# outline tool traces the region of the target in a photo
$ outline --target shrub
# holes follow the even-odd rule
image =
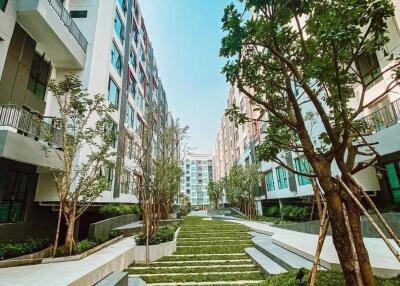
[[[106,204],[99,209],[99,213],[103,215],[108,218],[129,214],[137,214],[141,213],[141,211],[140,206],[132,204]]]
[[[33,253],[44,249],[50,245],[49,240],[45,239],[29,239],[29,240],[22,242],[18,242],[14,243],[12,242],[1,244],[0,245],[0,260],[5,259],[12,258],[24,255]]]
[[[282,217],[280,215],[280,210],[279,206],[269,206],[271,207],[267,207],[264,214],[265,215],[269,217],[273,217],[278,218]]]
[[[281,208],[281,210],[282,216],[284,220],[295,221],[305,221],[309,220],[311,211],[311,208],[307,206],[300,206],[286,205]]]
[[[149,237],[149,245],[155,245],[166,242],[171,241],[174,239],[174,235],[176,231],[179,226],[178,224],[170,224],[172,225],[168,225],[161,227],[157,233]],[[142,233],[135,237],[135,240],[137,244],[138,245],[146,245],[146,233]]]
[[[89,240],[83,240],[76,243],[74,249],[75,254],[80,254],[96,246],[97,244],[96,242]]]

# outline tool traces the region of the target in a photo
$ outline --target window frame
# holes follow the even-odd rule
[[[122,60],[123,62],[122,54],[119,49],[115,42],[116,41],[112,41],[111,57],[111,61],[112,65],[121,77],[122,71],[122,66],[123,68]],[[116,62],[114,64],[114,52],[118,53],[117,54]],[[118,63],[119,61],[119,65],[118,67]]]
[[[119,108],[120,90],[119,86],[117,84],[114,79],[110,76],[109,78],[108,89],[107,99],[110,104],[117,109]],[[110,100],[110,90],[111,82],[113,83],[116,88],[117,92],[116,99],[116,104]]]

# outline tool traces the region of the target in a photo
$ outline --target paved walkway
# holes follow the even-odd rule
[[[255,230],[272,235],[271,241],[295,253],[312,260],[315,254],[318,239],[317,235],[302,233],[274,227],[266,223],[243,220],[229,220],[229,221],[245,225]],[[364,238],[364,241],[369,254],[374,273],[380,276],[389,277],[400,275],[400,264],[389,249],[382,239],[374,238]],[[331,236],[327,236],[320,257],[322,266],[333,269],[340,269],[339,261]],[[400,249],[392,239],[392,244],[400,253]]]
[[[58,286],[75,285],[80,286],[85,285],[92,285],[114,271],[121,271],[131,263],[130,258],[134,256],[132,250],[135,245],[135,241],[132,237],[128,237],[79,261],[61,262],[57,263],[33,265],[27,266],[4,268],[0,268],[0,285],[15,286]]]

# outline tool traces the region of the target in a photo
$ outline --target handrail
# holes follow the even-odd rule
[[[47,143],[56,148],[63,148],[63,136],[61,131],[52,124],[47,123],[41,118],[37,115],[29,112],[15,105],[0,105],[0,126],[11,127],[17,129],[18,133],[20,133],[24,135],[33,137],[36,140],[40,140],[51,141]],[[53,123],[54,118],[51,118]]]
[[[400,99],[397,99],[389,104],[377,110],[360,119],[365,121],[368,125],[368,129],[372,132],[377,132],[388,127],[393,125],[399,122],[400,118]]]
[[[48,1],[50,5],[60,18],[71,33],[77,41],[78,43],[84,51],[86,54],[88,43],[88,42],[72,18],[70,14],[67,9],[63,6],[63,3],[58,0],[48,0]]]

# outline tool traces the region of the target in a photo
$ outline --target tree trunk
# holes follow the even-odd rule
[[[55,256],[57,251],[59,239],[61,223],[62,215],[63,202],[64,200],[63,196],[60,197],[59,207],[58,216],[56,232],[54,246],[53,252],[53,256]]]
[[[68,250],[70,255],[72,254],[72,251],[75,244],[74,237],[75,216],[75,211],[72,211],[71,214],[68,215],[69,219],[69,222],[67,226],[67,230],[65,238],[65,246]]]
[[[321,186],[325,192],[332,230],[332,234],[333,242],[339,258],[342,270],[347,286],[359,286],[357,280],[357,274],[354,265],[350,239],[346,227],[342,204],[343,202],[341,196],[340,198],[339,189],[335,185],[332,178],[325,178],[319,182],[321,182]]]

